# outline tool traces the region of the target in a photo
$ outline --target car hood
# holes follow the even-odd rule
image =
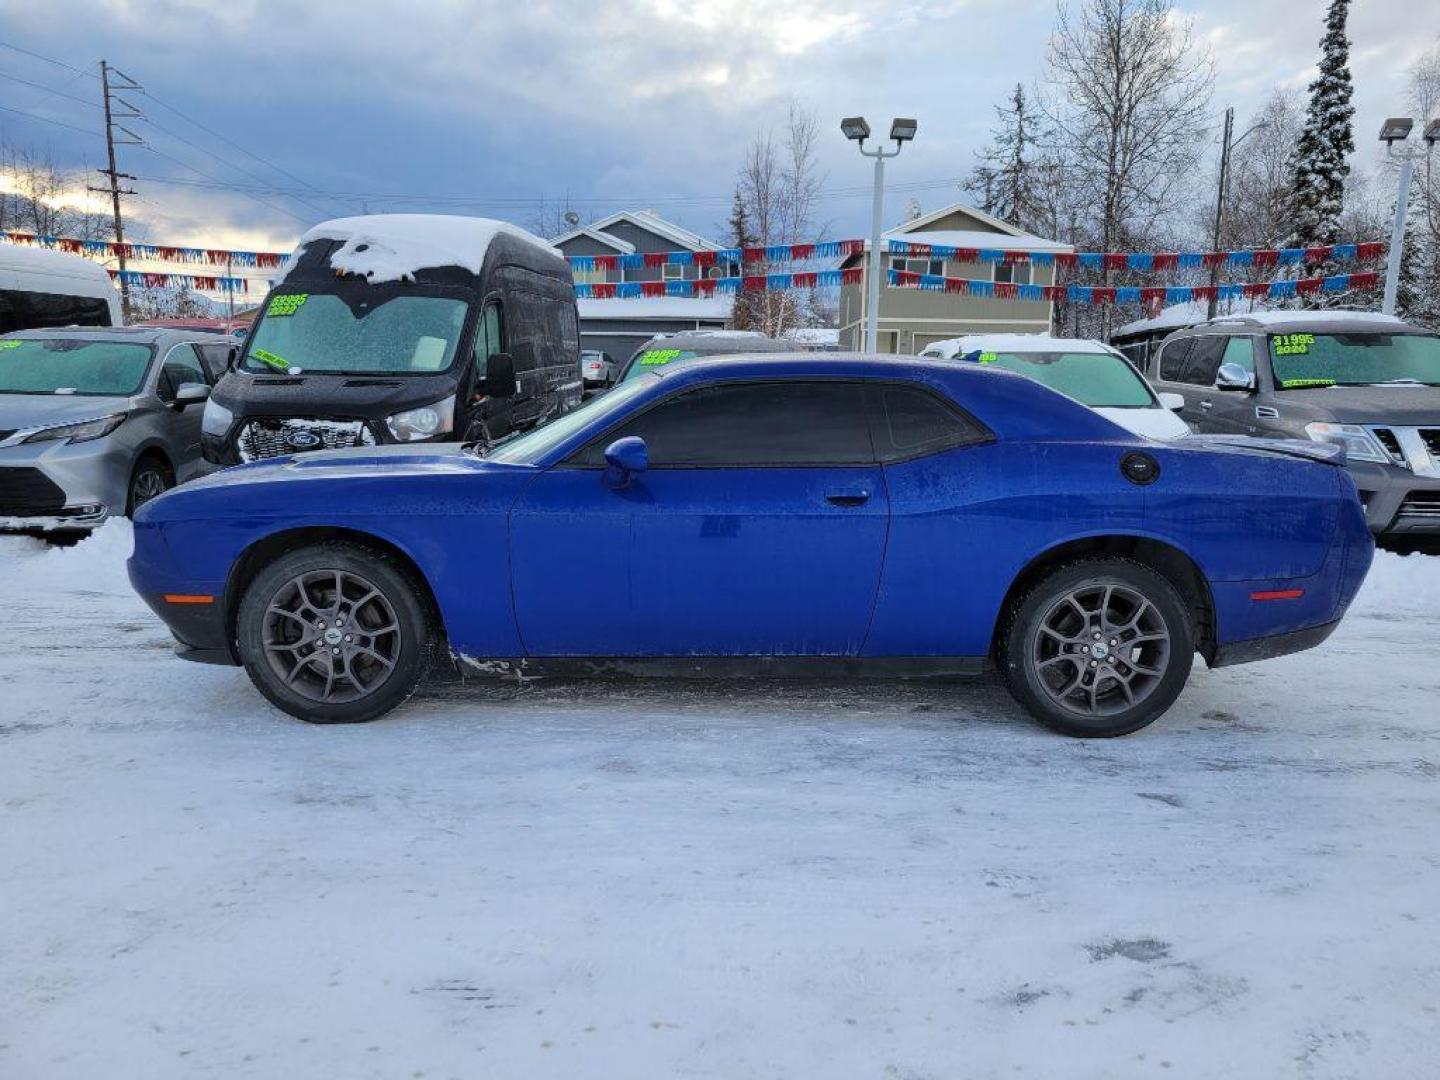
[[[0,394],[0,430],[7,431],[53,426],[84,421],[127,411],[131,408],[131,399],[125,397],[42,394]]]
[[[1190,435],[1190,429],[1182,419],[1171,410],[1159,406],[1148,408],[1121,408],[1095,407],[1094,411],[1129,431],[1152,439],[1171,440]]]
[[[227,468],[186,484],[184,490],[196,491],[238,485],[275,482],[295,482],[346,477],[387,478],[462,472],[468,473],[520,468],[488,462],[467,451],[458,443],[395,445],[307,452]]]
[[[1330,414],[1335,422],[1344,423],[1414,426],[1440,426],[1440,387],[1417,385],[1389,385],[1385,386],[1341,386],[1300,390],[1281,390],[1275,394],[1276,405],[1303,405]]]

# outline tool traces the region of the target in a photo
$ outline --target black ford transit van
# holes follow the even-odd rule
[[[378,215],[328,221],[306,233],[227,374],[216,384],[203,421],[203,450],[208,461],[233,464],[310,450],[424,441],[495,440],[576,408],[582,398],[577,310],[569,265],[552,247],[515,227],[485,219],[426,215]]]

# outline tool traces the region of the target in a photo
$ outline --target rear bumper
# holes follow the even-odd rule
[[[1209,660],[1209,666],[1213,668],[1264,660],[1305,650],[1322,644],[1334,631],[1341,620],[1337,619],[1331,622],[1298,630],[1220,645],[1215,648],[1213,656]]]

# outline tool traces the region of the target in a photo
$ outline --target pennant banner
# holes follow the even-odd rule
[[[121,244],[110,241],[85,240],[0,230],[0,241],[23,246],[39,247],[99,259],[117,258],[123,253],[128,260],[260,269],[278,268],[289,255],[283,253],[202,248],[132,243]]]
[[[1386,245],[1382,242],[1330,245],[1300,248],[1199,252],[1128,253],[1014,251],[919,244],[890,240],[888,250],[891,255],[953,259],[961,262],[984,263],[1029,263],[1037,266],[1150,272],[1197,268],[1287,266],[1345,261],[1374,261],[1384,256]]]
[[[1076,304],[1125,304],[1168,305],[1202,300],[1279,299],[1378,287],[1378,271],[1256,283],[1232,283],[1213,286],[1171,286],[1149,287],[1131,286],[1029,285],[957,278],[890,270],[887,277],[891,286],[943,292],[979,298],[1037,301],[1064,301]]]
[[[133,288],[182,288],[204,292],[220,292],[230,294],[249,294],[249,280],[236,277],[144,272],[127,270],[122,274],[119,270],[109,269],[109,276],[114,281],[123,283]]]
[[[742,291],[774,291],[814,289],[861,283],[863,276],[863,268],[854,267],[845,269],[662,281],[599,283],[578,283],[574,286],[577,299],[625,299],[655,297],[703,298],[718,295],[732,295]]]
[[[601,270],[630,269],[668,265],[695,266],[704,269],[716,266],[728,267],[764,262],[773,263],[839,258],[863,252],[865,245],[860,239],[799,244],[692,251],[651,252],[608,255],[580,255],[566,257],[572,268],[579,270]]]

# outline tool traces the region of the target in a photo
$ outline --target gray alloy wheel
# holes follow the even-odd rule
[[[289,579],[272,597],[266,609],[262,626],[262,641],[267,664],[289,689],[312,702],[345,703],[361,699],[376,691],[395,670],[401,648],[401,629],[394,609],[375,584],[357,574],[336,569],[308,571]]]
[[[996,645],[1001,672],[1014,697],[1038,719],[1062,733],[1083,737],[1112,737],[1128,734],[1147,726],[1166,711],[1182,691],[1194,661],[1194,618],[1174,586],[1155,569],[1125,557],[1084,559],[1050,570],[1010,606]]]
[[[377,718],[407,700],[431,666],[441,633],[425,586],[414,569],[392,553],[371,549],[359,543],[335,540],[301,547],[263,566],[245,586],[236,619],[236,640],[241,660],[256,687],[275,705],[299,719],[317,723],[361,722]]]
[[[173,485],[165,465],[153,457],[145,457],[137,464],[131,478],[128,490],[127,505],[127,516],[131,516],[138,507],[165,492]]]

